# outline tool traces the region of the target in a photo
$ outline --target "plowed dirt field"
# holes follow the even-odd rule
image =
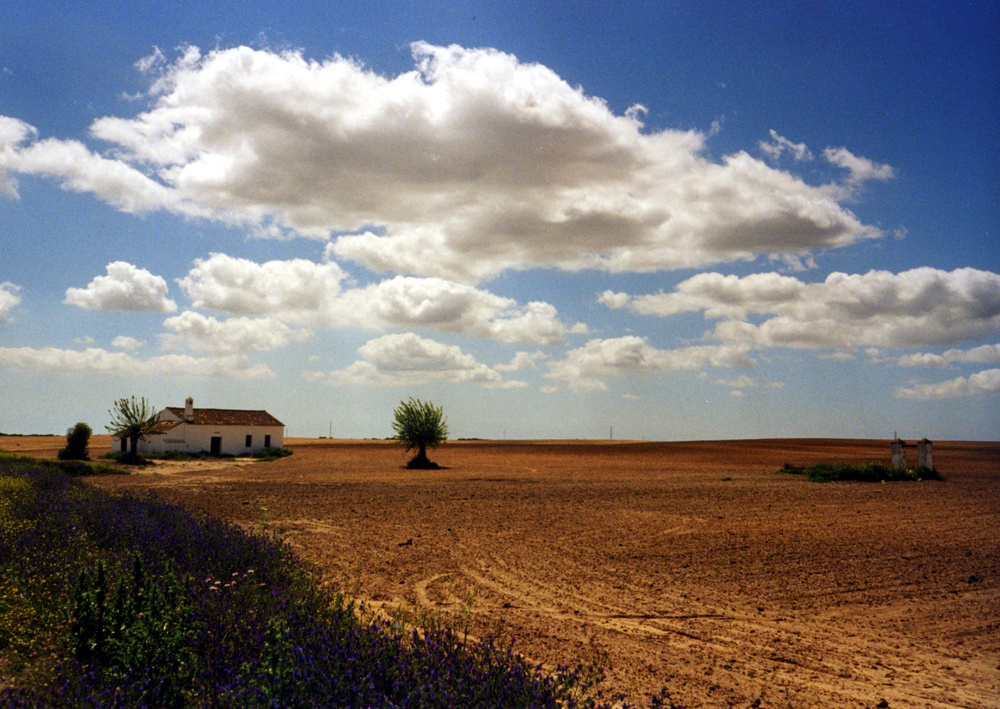
[[[689,707],[1000,707],[1000,443],[939,442],[933,451],[944,482],[815,484],[777,471],[784,463],[889,460],[888,441],[792,440],[686,443],[550,442],[448,442],[430,454],[444,470],[407,472],[402,448],[385,442],[290,440],[295,455],[272,463],[161,464],[132,476],[93,478],[92,483],[109,489],[154,490],[163,498],[251,527],[270,526],[321,569],[328,581],[379,608],[450,614],[476,637],[502,630],[525,656],[550,665],[596,662],[607,667],[607,687],[639,699],[665,685]]]

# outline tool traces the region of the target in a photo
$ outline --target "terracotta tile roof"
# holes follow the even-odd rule
[[[152,434],[164,434],[183,422],[177,421],[159,421],[148,431]]]
[[[200,408],[193,408],[193,425],[202,425],[277,426],[284,426],[284,424],[264,410],[243,410]],[[184,422],[185,407],[167,407],[167,410],[179,418]]]

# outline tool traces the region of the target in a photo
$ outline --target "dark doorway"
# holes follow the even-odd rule
[[[216,456],[220,456],[222,447],[222,438],[213,436],[211,439],[211,447],[210,451],[211,455]]]

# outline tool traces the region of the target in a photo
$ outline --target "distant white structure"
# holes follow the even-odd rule
[[[892,466],[899,470],[906,470],[905,442],[900,440],[897,435],[891,443],[892,461]]]
[[[931,441],[925,437],[918,442],[918,468],[934,470],[932,448],[932,441]]]
[[[265,449],[283,447],[284,424],[264,410],[243,410],[204,408],[194,409],[193,398],[187,397],[184,408],[168,407],[157,413],[158,421],[147,438],[138,442],[137,451],[139,455],[175,452],[241,456]],[[112,450],[127,450],[128,440],[112,437]]]

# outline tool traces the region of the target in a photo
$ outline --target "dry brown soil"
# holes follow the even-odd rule
[[[935,462],[945,482],[817,484],[776,471],[786,462],[889,460],[887,441],[795,440],[686,443],[510,442],[449,442],[431,453],[445,470],[407,472],[402,448],[382,442],[290,440],[295,455],[272,463],[234,462],[160,465],[131,476],[94,478],[94,484],[111,489],[156,490],[162,497],[255,528],[264,523],[284,536],[302,556],[318,565],[330,582],[375,606],[447,613],[478,637],[502,630],[528,658],[551,665],[598,661],[608,668],[607,686],[640,701],[666,683],[676,699],[694,707],[1000,707],[1000,443],[936,442]]]

